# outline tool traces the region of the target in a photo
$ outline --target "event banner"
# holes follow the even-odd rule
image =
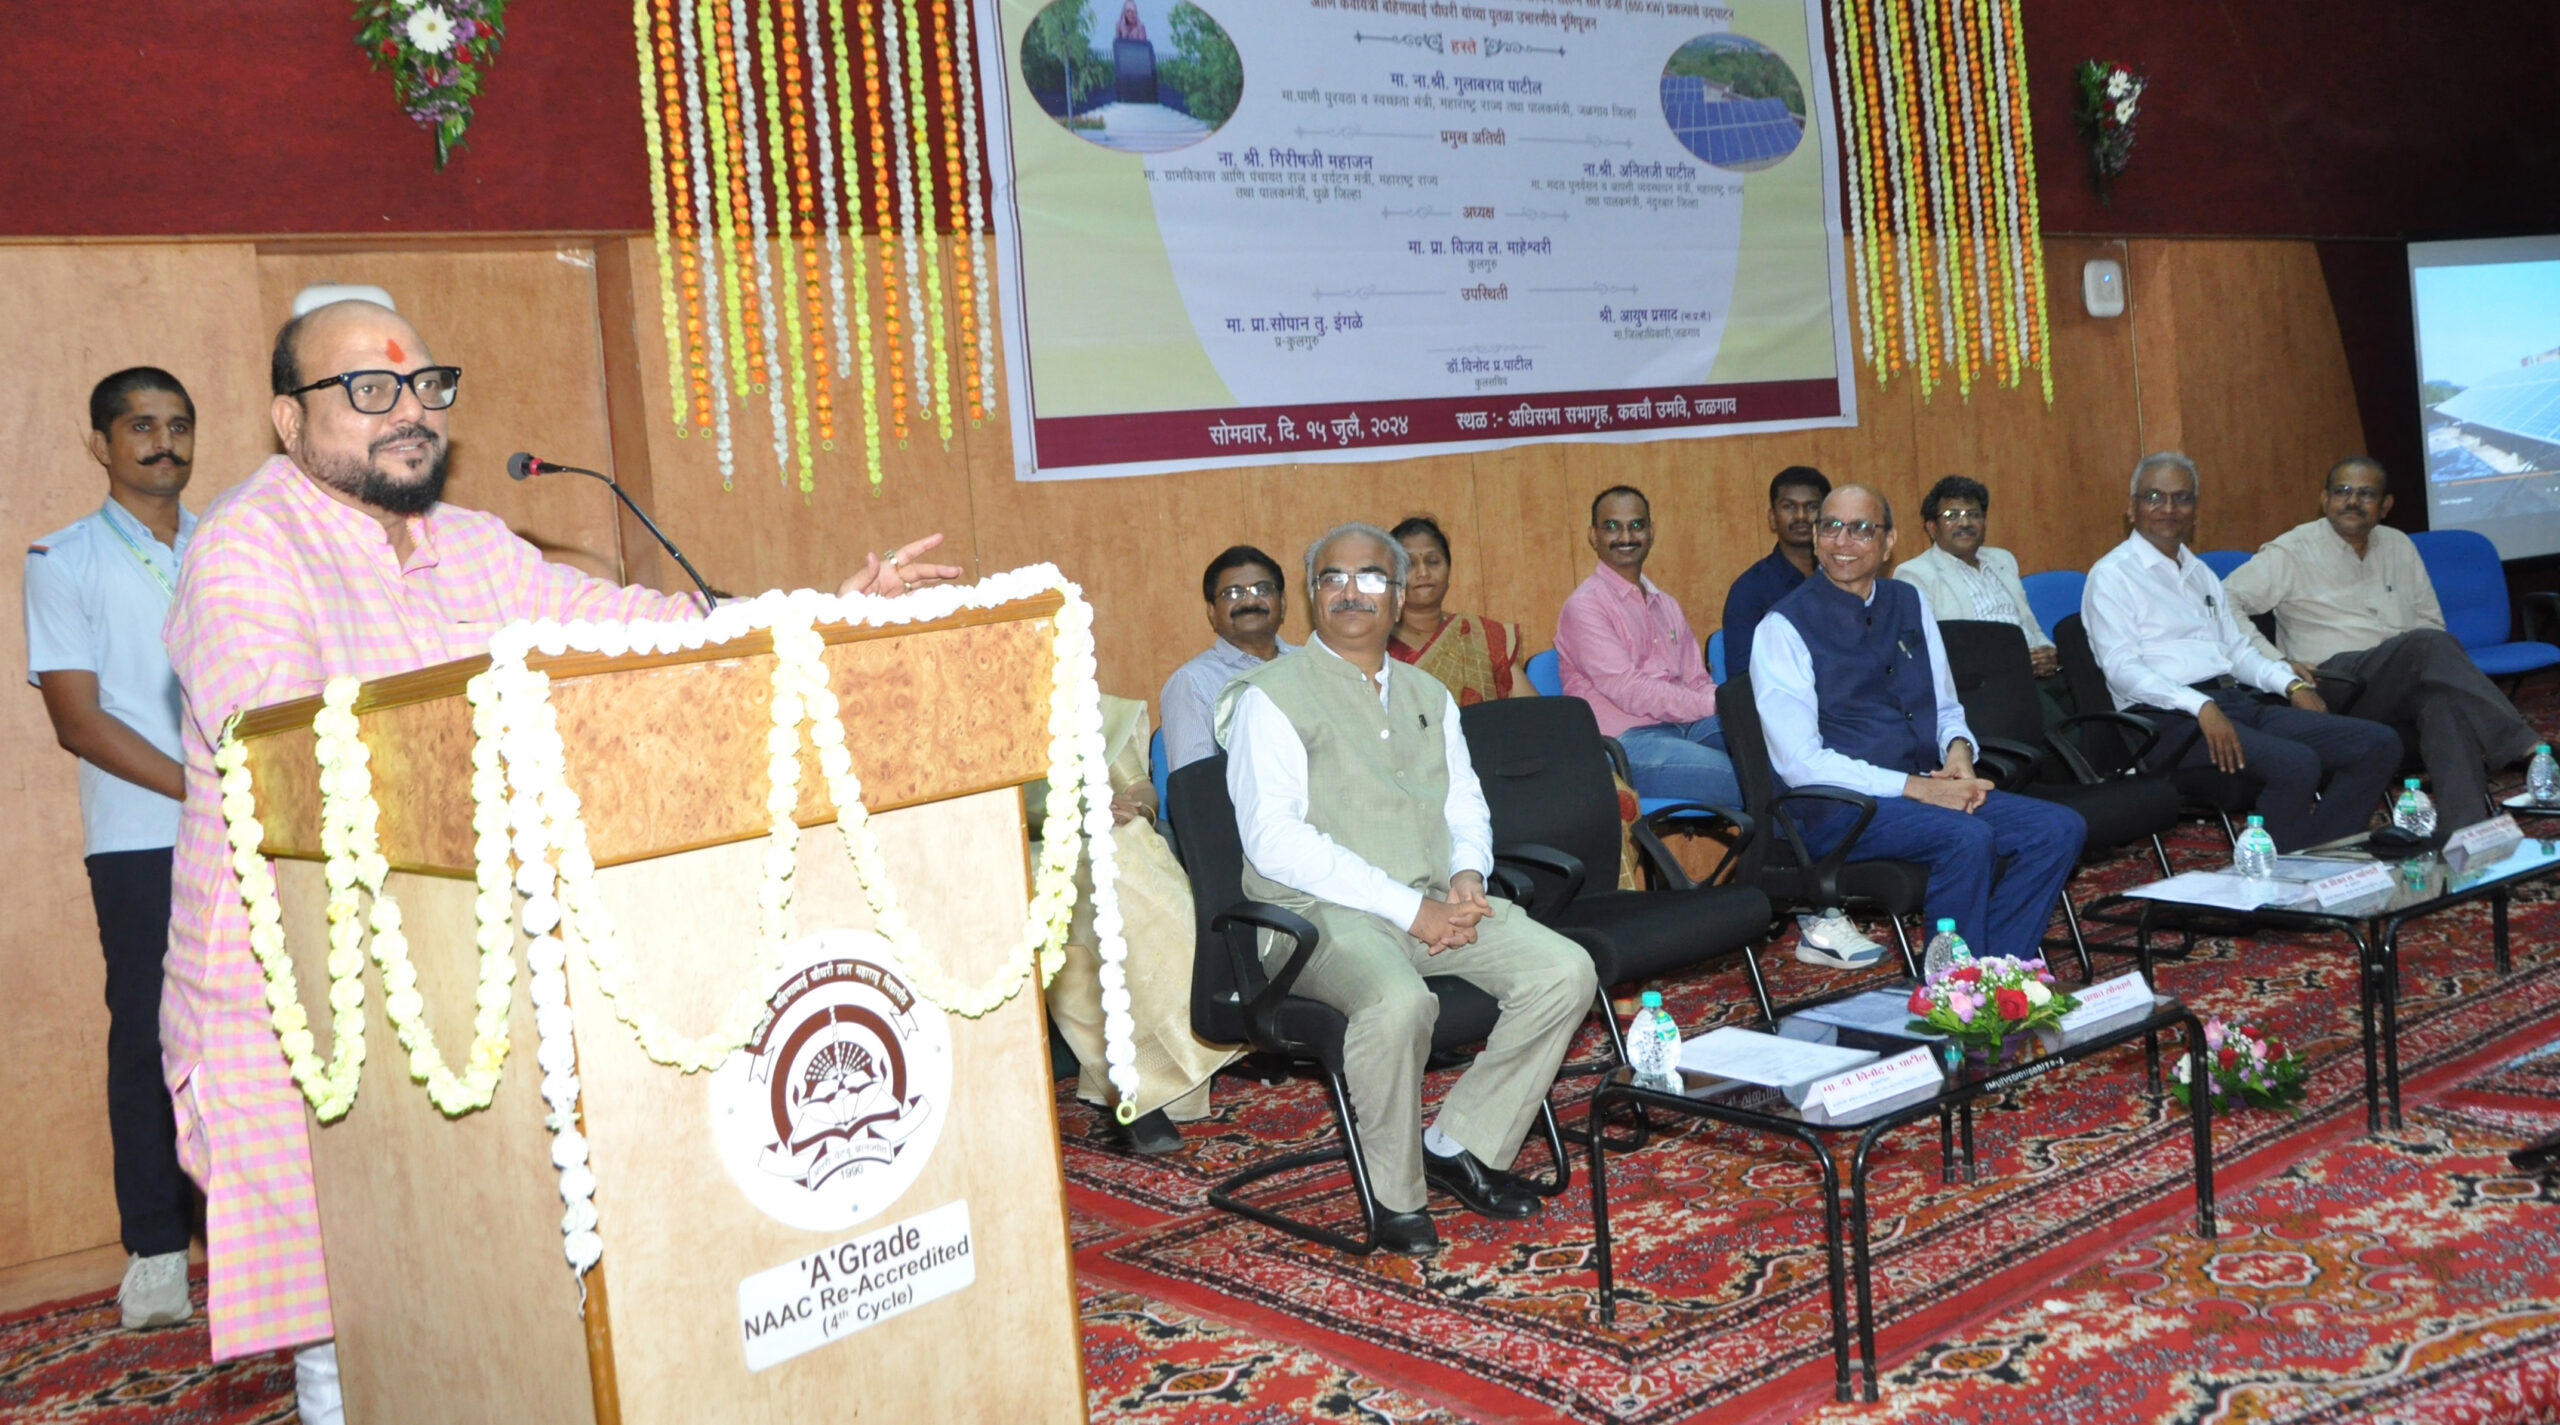
[[[1634,440],[1854,423],[1833,119],[1818,0],[1512,0],[977,0],[1017,468],[1023,478],[1071,478],[1262,463],[1376,458],[1560,439]]]

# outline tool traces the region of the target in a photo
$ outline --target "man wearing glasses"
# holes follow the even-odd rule
[[[1922,515],[1931,546],[1893,566],[1892,577],[1920,588],[1938,619],[1975,620],[2013,624],[2024,634],[2042,702],[2043,721],[2050,727],[2073,715],[2055,644],[2036,619],[2021,583],[2017,562],[2010,552],[1987,544],[1988,489],[1980,482],[1958,474],[1938,479],[1922,501]]]
[[[1297,648],[1277,636],[1285,618],[1285,580],[1274,558],[1252,545],[1236,545],[1213,557],[1201,580],[1208,621],[1217,638],[1211,646],[1176,669],[1161,689],[1159,704],[1168,765],[1176,769],[1217,751],[1211,723],[1217,696],[1230,680]]]
[[[2133,533],[2092,567],[2082,598],[2087,634],[2117,707],[2154,719],[2163,729],[2148,759],[2154,770],[2250,772],[2265,782],[2256,807],[2279,850],[2290,851],[2362,832],[2398,765],[2398,737],[2381,723],[2332,715],[2312,680],[2258,649],[2241,627],[2219,578],[2186,547],[2197,520],[2199,480],[2193,461],[2174,451],[2147,455],[2134,470],[2128,511]]]
[[[330,676],[381,677],[479,653],[497,630],[516,619],[682,620],[699,609],[690,597],[611,585],[545,559],[494,516],[441,503],[448,462],[447,422],[463,372],[436,362],[423,337],[395,311],[369,301],[338,301],[297,316],[279,331],[271,359],[271,419],[285,453],[268,461],[212,508],[195,532],[164,635],[185,698],[184,787],[162,1017],[163,1057],[177,1111],[180,1161],[206,1191],[212,1355],[218,1360],[295,1347],[300,1418],[321,1425],[341,1419],[329,1302],[301,1100],[278,1050],[229,852],[212,747],[234,712],[317,693]],[[844,589],[890,594],[962,571],[906,562],[939,542],[937,535],[867,563]]]
[[[2299,675],[2335,688],[2360,718],[2417,724],[2422,755],[2435,787],[2442,830],[2451,831],[2490,816],[2486,774],[2527,758],[2540,737],[2449,633],[2422,558],[2406,534],[2381,524],[2392,507],[2385,470],[2371,457],[2358,455],[2337,463],[2323,479],[2322,516],[2291,529],[2267,544],[2224,583],[2239,615],[2275,614],[2282,654]],[[2339,674],[2361,681],[2363,691],[2330,680]],[[2252,629],[2249,634],[2261,653],[2275,653]]]
[[[1586,952],[1483,890],[1492,862],[1490,821],[1450,692],[1428,674],[1387,656],[1411,556],[1381,528],[1346,523],[1319,539],[1305,555],[1313,638],[1300,656],[1269,661],[1231,682],[1219,698],[1218,723],[1245,861],[1244,892],[1313,921],[1322,937],[1292,991],[1336,1007],[1347,1016],[1344,1071],[1377,1204],[1379,1244],[1406,1255],[1428,1255],[1440,1245],[1425,1199],[1434,1186],[1481,1215],[1514,1220],[1538,1213],[1543,1201],[1508,1171],[1595,992],[1595,970]],[[1438,1006],[1424,975],[1462,976],[1498,999],[1498,1028],[1424,1128],[1419,1094]]]
[[[1771,608],[1755,639],[1749,678],[1776,774],[1787,787],[1836,786],[1874,798],[1875,813],[1849,852],[1849,860],[1902,859],[1928,866],[1925,917],[1950,920],[1980,954],[2040,958],[2044,929],[2088,834],[2081,815],[2059,804],[1997,791],[1974,771],[1974,739],[1957,697],[1928,599],[1911,585],[1879,577],[1894,547],[1893,511],[1882,496],[1862,485],[1837,488],[1822,505],[1815,532],[1816,575]],[[1853,808],[1836,804],[1801,818],[1809,848],[1820,854],[1836,844],[1854,822]]]

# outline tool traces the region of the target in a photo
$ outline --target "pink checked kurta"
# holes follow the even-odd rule
[[[212,1355],[218,1360],[318,1341],[333,1335],[303,1108],[272,1030],[221,816],[211,745],[232,712],[318,693],[329,676],[373,679],[483,652],[492,633],[514,619],[678,619],[699,611],[689,599],[608,584],[547,560],[492,515],[441,504],[409,523],[415,551],[399,565],[379,522],[329,497],[279,455],[211,507],[197,528],[164,635],[186,698],[184,811],[175,860],[175,900],[161,1011],[164,1066],[177,1106],[181,1162],[206,1192]],[[366,1063],[361,1098],[411,1089],[386,1036]],[[315,1026],[325,1024],[329,1011],[304,988]]]

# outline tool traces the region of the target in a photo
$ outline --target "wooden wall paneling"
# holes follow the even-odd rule
[[[1583,537],[1588,496],[1577,496],[1562,445],[1536,445],[1481,452],[1471,456],[1475,479],[1475,506],[1470,527],[1448,526],[1463,561],[1449,599],[1453,608],[1520,624],[1525,646],[1532,651],[1553,647],[1556,611],[1587,571],[1591,556]]]
[[[2205,491],[2197,534],[2200,548],[2251,548],[2316,514],[2319,480],[2334,461],[2362,450],[2365,441],[2339,331],[2315,247],[2307,242],[2172,243],[2173,299],[2178,309],[2180,407],[2186,450],[2199,464]]]
[[[106,480],[85,449],[88,392],[98,379],[127,365],[157,364],[187,385],[199,412],[194,471],[185,502],[195,510],[247,473],[268,447],[263,353],[253,252],[246,244],[0,246],[0,401],[0,438],[13,456],[0,478],[0,658],[14,690],[0,700],[0,797],[12,811],[0,828],[0,863],[9,866],[9,912],[0,923],[0,1055],[11,1067],[0,1120],[0,1266],[31,1261],[113,1242],[118,1234],[104,1093],[105,1038],[104,977],[85,872],[73,758],[58,748],[38,691],[22,680],[27,664],[22,609],[24,552],[30,542],[99,508]]]
[[[1906,558],[1928,547],[1920,518],[1920,499],[1940,475],[1961,474],[1983,481],[1993,494],[1989,541],[2016,554],[2024,571],[2085,567],[2123,538],[2122,483],[2141,452],[2135,391],[2135,335],[2130,320],[2090,318],[2080,299],[2080,266],[2091,257],[2121,257],[2119,243],[2056,239],[2046,243],[2054,400],[2048,407],[2035,372],[2026,372],[2016,388],[2001,386],[1996,377],[1976,380],[1969,400],[1946,388],[1914,429],[1914,463],[1901,516],[1900,553]]]
[[[760,390],[731,398],[733,481],[723,489],[713,438],[677,432],[670,410],[665,338],[653,241],[643,236],[625,241],[625,263],[638,340],[615,354],[638,358],[636,380],[616,369],[617,397],[643,411],[655,517],[711,583],[725,592],[752,594],[772,587],[835,587],[861,567],[863,556],[938,529],[946,535],[942,559],[978,574],[966,473],[965,410],[956,413],[952,447],[944,451],[928,410],[911,428],[906,448],[897,448],[883,418],[884,481],[876,490],[869,484],[861,454],[859,376],[837,372],[832,387],[839,420],[833,449],[818,454],[813,492],[799,490],[796,469],[787,483],[775,459],[767,395]],[[874,350],[882,392],[890,390],[885,325],[874,320]],[[848,299],[854,294],[866,247],[846,252]],[[670,563],[659,572],[658,587],[671,589],[682,576]]]
[[[517,449],[574,465],[607,470],[613,451],[605,398],[604,365],[591,246],[564,246],[524,250],[261,250],[257,261],[266,338],[290,317],[292,298],[303,286],[324,281],[382,285],[440,360],[464,368],[463,386],[450,415],[451,474],[446,497],[459,505],[493,512],[552,558],[606,578],[621,577],[618,507],[609,490],[582,476],[546,476],[519,483],[508,478],[504,462]]]
[[[657,506],[654,469],[649,446],[650,412],[642,382],[643,365],[638,350],[642,327],[637,314],[642,290],[634,283],[632,240],[614,239],[595,243],[595,282],[604,388],[611,447],[610,459],[598,467],[608,472],[640,508],[654,515]],[[649,530],[626,510],[616,510],[622,580],[663,590],[689,588],[691,582],[666,554]]]

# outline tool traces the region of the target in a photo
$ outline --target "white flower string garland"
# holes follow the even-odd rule
[[[683,623],[516,623],[492,639],[492,668],[471,680],[480,974],[474,1042],[464,1075],[452,1075],[431,1040],[375,835],[378,813],[352,707],[356,680],[332,680],[317,718],[332,937],[333,1058],[320,1061],[299,998],[249,783],[246,748],[227,729],[217,756],[235,861],[278,1037],[296,1082],[325,1122],[343,1115],[354,1100],[364,1051],[358,890],[373,897],[374,957],[384,977],[386,1008],[417,1077],[441,1110],[453,1116],[490,1103],[504,1062],[516,925],[527,934],[543,1087],[563,1203],[564,1254],[579,1273],[600,1259],[593,1176],[578,1123],[579,1084],[565,969],[571,942],[583,948],[614,1008],[652,1059],[692,1072],[721,1064],[757,1027],[790,930],[802,722],[807,722],[851,858],[897,969],[942,1009],[975,1019],[1011,1000],[1038,967],[1044,988],[1063,963],[1081,845],[1090,840],[1108,1070],[1123,1123],[1134,1118],[1137,1074],[1089,603],[1052,565],[1035,565],[964,587],[933,588],[893,599],[774,593]],[[773,818],[759,896],[760,946],[755,971],[708,1034],[684,1036],[636,1002],[629,962],[593,884],[595,872],[544,673],[526,666],[532,652],[658,653],[728,642],[770,628],[776,650],[767,807]],[[890,883],[824,664],[819,622],[889,626],[1000,606],[1051,591],[1059,593],[1051,715],[1051,763],[1041,859],[1021,941],[992,978],[974,985],[930,968]]]

